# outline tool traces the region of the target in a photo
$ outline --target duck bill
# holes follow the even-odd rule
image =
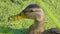
[[[20,14],[14,16],[16,17],[11,18],[13,17],[9,18],[9,21],[16,21],[21,20],[26,18],[26,17],[24,13],[20,13]]]

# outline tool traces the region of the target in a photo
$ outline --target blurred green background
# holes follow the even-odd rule
[[[45,18],[46,16],[45,21],[45,29],[47,29],[51,28],[56,27],[60,29],[60,22],[59,24],[60,20],[60,11],[59,13],[60,9],[60,0],[0,0],[0,34],[25,34],[27,31],[30,25],[33,24],[34,20],[30,19],[19,20],[15,21],[8,21],[8,17],[13,16],[18,14],[22,11],[30,4],[37,4],[41,6],[45,13]]]

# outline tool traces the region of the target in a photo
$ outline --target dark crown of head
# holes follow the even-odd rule
[[[40,6],[36,4],[31,4],[27,6],[23,11],[24,13],[28,11],[25,10],[32,8],[40,8]]]
[[[26,8],[40,8],[40,6],[36,4],[31,4]]]

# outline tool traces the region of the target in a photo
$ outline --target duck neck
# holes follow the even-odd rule
[[[38,26],[43,26],[44,24],[44,20],[38,21],[40,20],[35,19],[34,25],[35,24]]]
[[[36,30],[40,30],[42,33],[44,30],[44,20],[38,21],[40,20],[35,20],[34,25],[35,28],[36,26]]]

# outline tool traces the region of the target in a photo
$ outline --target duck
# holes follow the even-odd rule
[[[29,5],[20,13],[14,16],[17,16],[17,19],[16,17],[12,18],[7,18],[11,21],[15,21],[21,19],[28,18],[29,19],[33,19],[34,21],[34,22],[29,28],[27,34],[41,34],[44,30],[45,19],[45,15],[43,9],[37,4],[31,4]]]

